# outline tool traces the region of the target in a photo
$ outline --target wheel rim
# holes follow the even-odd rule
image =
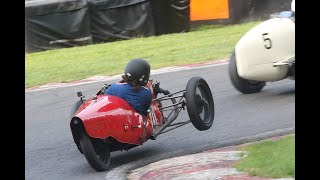
[[[209,109],[210,106],[209,101],[210,103],[209,97],[206,92],[206,89],[204,85],[202,84],[198,84],[196,90],[196,95],[197,111],[200,117],[204,123],[208,123],[210,121],[209,114],[210,116]]]

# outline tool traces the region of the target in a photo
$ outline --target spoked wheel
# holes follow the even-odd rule
[[[214,103],[211,91],[207,83],[203,78],[199,77],[192,77],[188,82],[186,88],[185,96],[186,100],[187,111],[191,121],[195,128],[199,130],[199,131],[203,131],[208,129],[212,126],[214,119]]]
[[[236,89],[244,94],[250,94],[260,92],[262,88],[266,85],[266,83],[262,81],[256,81],[244,79],[239,76],[238,73],[237,69],[235,52],[233,52],[229,63],[229,74],[231,81],[233,85]]]
[[[97,171],[104,171],[108,169],[110,162],[110,148],[106,145],[102,146],[102,144],[101,143],[99,147],[97,143],[97,146],[93,146],[92,142],[89,136],[85,133],[83,133],[80,139],[80,146],[84,155],[91,167]]]

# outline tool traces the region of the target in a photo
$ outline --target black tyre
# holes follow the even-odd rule
[[[207,83],[203,78],[199,77],[192,77],[188,82],[186,88],[185,96],[186,100],[187,111],[191,121],[195,128],[199,130],[199,131],[203,131],[208,129],[212,126],[214,119],[214,103],[211,91]]]
[[[70,118],[72,118],[79,108],[83,103],[85,101],[77,100],[79,101],[75,102],[71,109],[70,114]]]
[[[237,71],[236,60],[235,52],[233,52],[230,59],[229,66],[229,74],[231,81],[233,85],[236,89],[244,94],[250,94],[260,92],[262,89],[266,84],[265,82],[261,81],[255,81],[244,79],[239,76]]]
[[[84,155],[91,167],[97,171],[104,171],[108,169],[110,162],[110,150],[109,146],[100,144],[100,147],[98,143],[96,146],[93,146],[92,142],[89,136],[85,133],[83,133],[80,139],[80,146]]]

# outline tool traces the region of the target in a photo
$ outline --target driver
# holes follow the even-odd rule
[[[119,97],[123,99],[131,105],[138,113],[142,115],[147,116],[147,110],[149,109],[152,99],[151,90],[146,86],[149,80],[150,74],[150,67],[149,63],[145,60],[141,59],[134,59],[129,61],[126,66],[124,72],[122,76],[122,80],[118,83],[112,84],[105,90],[104,94],[107,94]]]

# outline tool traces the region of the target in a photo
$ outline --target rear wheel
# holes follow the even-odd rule
[[[100,144],[98,144],[95,146],[93,146],[92,142],[89,136],[85,133],[83,133],[80,139],[80,146],[84,155],[91,167],[97,171],[104,171],[108,169],[110,162],[110,150],[109,146]]]
[[[188,82],[186,88],[185,96],[186,100],[187,111],[191,121],[195,128],[199,130],[199,131],[203,131],[208,129],[212,126],[214,119],[214,103],[211,91],[207,83],[203,78],[199,77],[192,77]]]
[[[261,81],[253,81],[241,78],[238,74],[237,69],[236,63],[236,59],[235,52],[233,52],[229,63],[229,74],[231,81],[233,85],[236,89],[244,94],[250,94],[260,92],[263,87],[264,87],[266,83]]]

